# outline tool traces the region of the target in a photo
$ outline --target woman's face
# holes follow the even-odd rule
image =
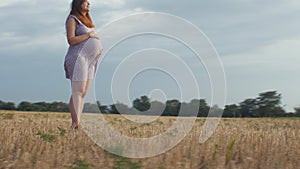
[[[82,11],[87,12],[91,11],[90,10],[90,2],[86,0],[81,4],[81,7]]]

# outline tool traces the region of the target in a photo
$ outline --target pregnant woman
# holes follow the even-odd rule
[[[65,57],[64,66],[66,78],[71,80],[72,94],[70,100],[70,110],[72,121],[72,129],[74,130],[78,129],[80,121],[80,117],[83,110],[84,102],[84,98],[87,93],[89,89],[96,72],[98,63],[103,49],[99,37],[95,31],[93,23],[89,13],[90,9],[90,5],[89,1],[85,0],[73,0],[71,4],[71,11],[66,21],[66,26],[67,38],[69,45],[68,51]]]

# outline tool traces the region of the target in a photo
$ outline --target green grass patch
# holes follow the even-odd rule
[[[133,162],[128,158],[115,155],[114,158],[114,164],[113,169],[140,169],[142,165],[141,166],[141,161],[135,162]]]
[[[14,114],[10,113],[6,113],[4,114],[0,114],[1,117],[3,117],[3,119],[13,119],[14,118]]]
[[[57,138],[57,136],[44,133],[40,131],[37,132],[39,133],[35,134],[41,137],[39,138],[41,138],[45,141],[52,142],[56,140]]]
[[[115,147],[109,149],[112,151],[105,151],[114,161],[113,165],[113,169],[141,169],[142,165],[141,166],[141,161],[134,162],[132,159],[121,156],[111,153],[112,152],[119,154],[122,154],[124,148],[116,146],[118,147]]]
[[[88,164],[85,160],[77,160],[73,163],[75,164],[71,167],[68,168],[70,169],[88,169],[93,165]]]
[[[233,156],[233,147],[237,138],[237,134],[235,133],[233,137],[229,142],[227,146],[226,159],[226,166],[232,158]]]
[[[57,127],[59,131],[59,135],[62,136],[64,136],[66,134],[66,130],[60,127]]]

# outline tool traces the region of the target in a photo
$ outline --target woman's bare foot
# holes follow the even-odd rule
[[[79,130],[78,129],[79,124],[73,123],[71,127],[73,131]]]

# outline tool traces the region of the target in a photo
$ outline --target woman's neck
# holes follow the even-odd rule
[[[83,11],[81,11],[81,14],[84,16],[88,15],[87,14],[87,12]]]

